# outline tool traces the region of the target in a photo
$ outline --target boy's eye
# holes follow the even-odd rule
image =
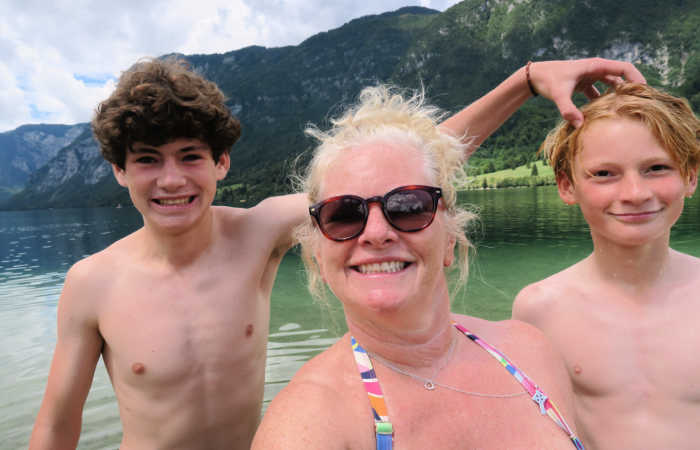
[[[593,177],[601,177],[599,178],[608,177],[612,175],[612,174],[610,171],[606,170],[599,170],[591,172]]]
[[[141,156],[136,159],[135,162],[145,164],[150,164],[156,162],[156,159],[150,156]]]
[[[651,172],[659,172],[667,170],[671,169],[670,168],[670,167],[664,164],[657,164],[650,166],[648,170]]]
[[[199,154],[188,154],[183,157],[183,161],[193,161],[198,160],[202,158]]]

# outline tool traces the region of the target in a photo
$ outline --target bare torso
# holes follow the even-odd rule
[[[697,329],[697,318],[700,312],[700,259],[674,253],[674,264],[663,282],[653,289],[642,292],[595,282],[589,272],[586,261],[527,288],[519,295],[514,308],[514,317],[529,321],[544,331],[564,356],[574,389],[581,436],[584,443],[589,449],[646,448],[690,449],[698,446],[693,436],[700,425],[700,386],[697,382],[700,365],[696,350],[700,344],[700,334]]]
[[[251,219],[249,210],[215,208],[215,243],[182,268],[154,262],[140,253],[142,229],[87,260],[93,270],[89,288],[96,304],[97,330],[104,342],[102,354],[117,397],[123,429],[122,449],[175,449],[248,448],[259,420],[263,392],[270,295],[276,271],[287,246],[280,247],[263,225]]]

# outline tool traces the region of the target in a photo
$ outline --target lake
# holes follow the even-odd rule
[[[0,449],[26,449],[34,418],[41,402],[55,342],[57,302],[66,271],[76,261],[103,248],[141,226],[140,215],[132,208],[111,208],[17,211],[0,211],[0,380]],[[509,318],[512,299],[523,286],[560,270],[588,255],[592,248],[587,227],[577,207],[566,206],[558,199],[555,187],[461,192],[460,201],[478,208],[481,218],[469,233],[477,252],[471,259],[469,283],[452,302],[454,311],[495,320]],[[265,393],[265,406],[304,362],[333,343],[346,329],[337,301],[325,308],[311,301],[304,284],[303,268],[297,254],[292,250],[283,260],[273,289]],[[84,412],[80,449],[118,448],[121,432],[117,407],[107,374],[100,360]],[[672,231],[672,246],[680,251],[700,257],[700,194],[687,201],[684,213]]]

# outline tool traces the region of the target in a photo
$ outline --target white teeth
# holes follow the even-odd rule
[[[187,198],[173,199],[161,199],[159,200],[159,204],[168,206],[171,205],[180,205],[185,204],[189,202],[189,197],[185,197]]]
[[[397,272],[403,269],[407,264],[406,262],[396,261],[390,261],[392,262],[387,262],[359,265],[358,268],[359,272],[364,274],[379,273],[390,273]]]

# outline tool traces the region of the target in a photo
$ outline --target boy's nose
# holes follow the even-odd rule
[[[649,199],[651,195],[651,191],[645,180],[638,174],[631,175],[625,176],[622,182],[622,200],[637,203],[645,201]]]
[[[182,172],[175,162],[166,161],[163,166],[160,174],[157,180],[157,186],[164,189],[169,190],[180,188],[186,184],[186,180]]]

